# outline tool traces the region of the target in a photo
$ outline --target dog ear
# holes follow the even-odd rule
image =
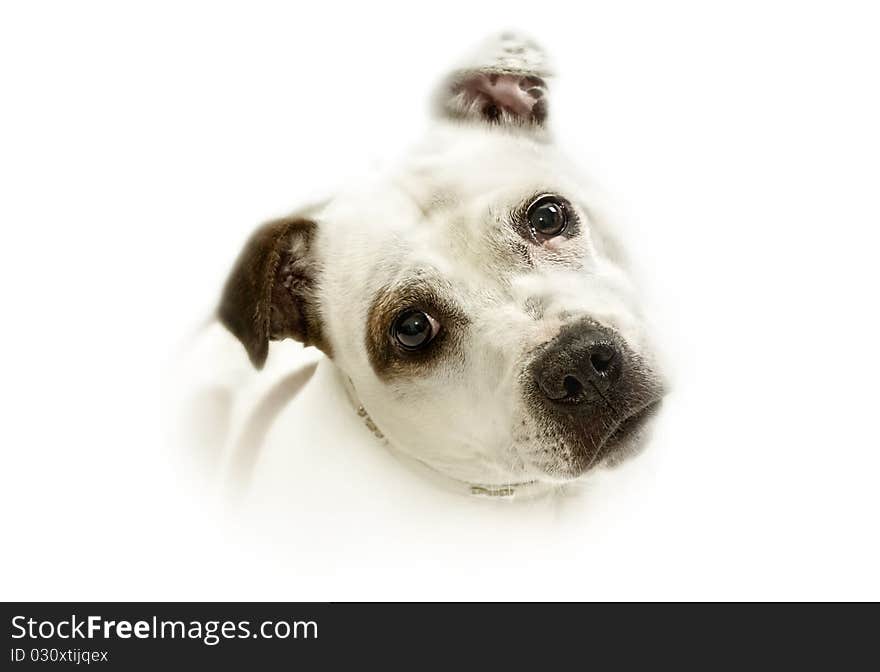
[[[505,33],[487,41],[461,67],[454,70],[442,83],[435,97],[435,109],[441,117],[494,125],[540,130],[544,128],[548,111],[548,80],[552,74],[543,51],[535,42],[523,36],[512,33]]]
[[[323,338],[316,294],[317,280],[320,268],[314,257],[314,241],[318,227],[313,221],[297,218],[286,218],[267,223],[257,230],[248,241],[236,262],[224,288],[218,310],[219,319],[243,344],[251,361],[256,368],[262,368],[267,357],[269,341],[291,338],[319,348],[329,355],[329,350]]]

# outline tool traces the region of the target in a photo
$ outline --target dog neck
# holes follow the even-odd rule
[[[350,378],[334,366],[339,378],[345,389],[347,398],[355,412],[363,421],[363,425],[375,439],[394,455],[396,459],[424,477],[432,481],[444,489],[474,497],[503,499],[507,500],[532,498],[549,492],[554,489],[554,485],[533,481],[514,483],[491,484],[467,482],[452,477],[437,470],[424,462],[402,452],[391,443],[372,418],[360,398]]]

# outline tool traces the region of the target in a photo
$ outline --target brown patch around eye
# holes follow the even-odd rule
[[[368,311],[366,335],[366,346],[371,365],[379,378],[388,381],[404,377],[417,376],[428,371],[442,358],[457,350],[461,329],[468,321],[453,303],[425,281],[411,281],[398,287],[385,286],[378,291]],[[397,343],[392,332],[392,325],[401,313],[411,309],[423,311],[435,319],[441,326],[431,342],[421,350],[406,350]]]

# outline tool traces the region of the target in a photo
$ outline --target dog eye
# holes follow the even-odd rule
[[[565,231],[568,221],[566,207],[557,196],[547,195],[538,198],[528,207],[527,214],[529,225],[536,237],[548,238],[557,236]]]
[[[392,334],[400,346],[407,350],[418,350],[429,344],[438,333],[440,325],[435,319],[423,311],[415,309],[411,309],[399,314],[392,326]]]

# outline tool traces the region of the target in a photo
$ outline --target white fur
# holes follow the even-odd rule
[[[283,492],[288,488],[324,487],[314,471],[285,465],[298,451],[313,450],[315,443],[355,444],[358,451],[375,451],[378,443],[354,412],[361,403],[395,455],[406,456],[457,483],[497,485],[538,481],[552,487],[560,481],[531,437],[535,421],[521,398],[519,378],[532,350],[553,338],[562,326],[575,317],[586,316],[618,332],[638,355],[652,361],[633,286],[597,189],[572,166],[544,128],[502,127],[438,118],[425,139],[399,167],[344,190],[308,216],[318,222],[318,235],[311,252],[322,265],[318,294],[325,340],[332,346],[333,361],[323,360],[316,378],[294,405],[313,404],[317,395],[323,399],[306,421],[294,422],[285,408],[266,431],[264,445],[247,448],[259,452],[251,487]],[[470,321],[457,356],[416,379],[381,380],[371,366],[366,345],[367,312],[379,289],[410,278],[417,271],[442,284]],[[531,195],[544,192],[562,193],[576,209],[582,235],[528,247],[531,266],[512,260],[510,249],[520,239],[510,222],[510,212]],[[235,395],[233,425],[227,434],[226,459],[240,450],[242,428],[281,377],[297,368],[309,354],[281,359],[279,342],[271,344],[268,371],[252,377]],[[325,427],[329,432],[309,432],[309,447],[303,446],[304,422]],[[518,63],[505,61],[504,71],[516,71]],[[345,424],[327,414],[342,410]],[[348,379],[353,386],[355,399],[344,390]],[[536,58],[532,46],[522,52],[530,59]]]
[[[527,135],[440,122],[427,141],[401,170],[339,197],[314,216],[321,222],[318,257],[330,259],[321,282],[321,306],[337,364],[352,380],[362,403],[394,446],[454,478],[476,483],[505,483],[547,478],[512,434],[517,419],[530,417],[518,405],[516,378],[520,364],[535,346],[552,338],[571,315],[586,314],[617,330],[635,349],[644,352],[646,344],[634,292],[622,260],[612,254],[617,248],[595,189],[576,174],[555,147]],[[404,279],[414,266],[425,268],[453,286],[455,299],[472,320],[461,367],[443,367],[427,380],[407,380],[390,384],[376,378],[364,349],[367,308],[378,290],[395,278]],[[493,239],[515,239],[517,235],[502,217],[532,192],[549,190],[565,194],[578,209],[585,233],[553,250],[535,249],[537,270],[511,269],[509,261],[490,244]],[[541,304],[544,318],[536,321],[525,311],[528,302]],[[418,204],[434,198],[443,203],[425,217]],[[575,271],[554,261],[570,257],[581,261],[582,269]]]

